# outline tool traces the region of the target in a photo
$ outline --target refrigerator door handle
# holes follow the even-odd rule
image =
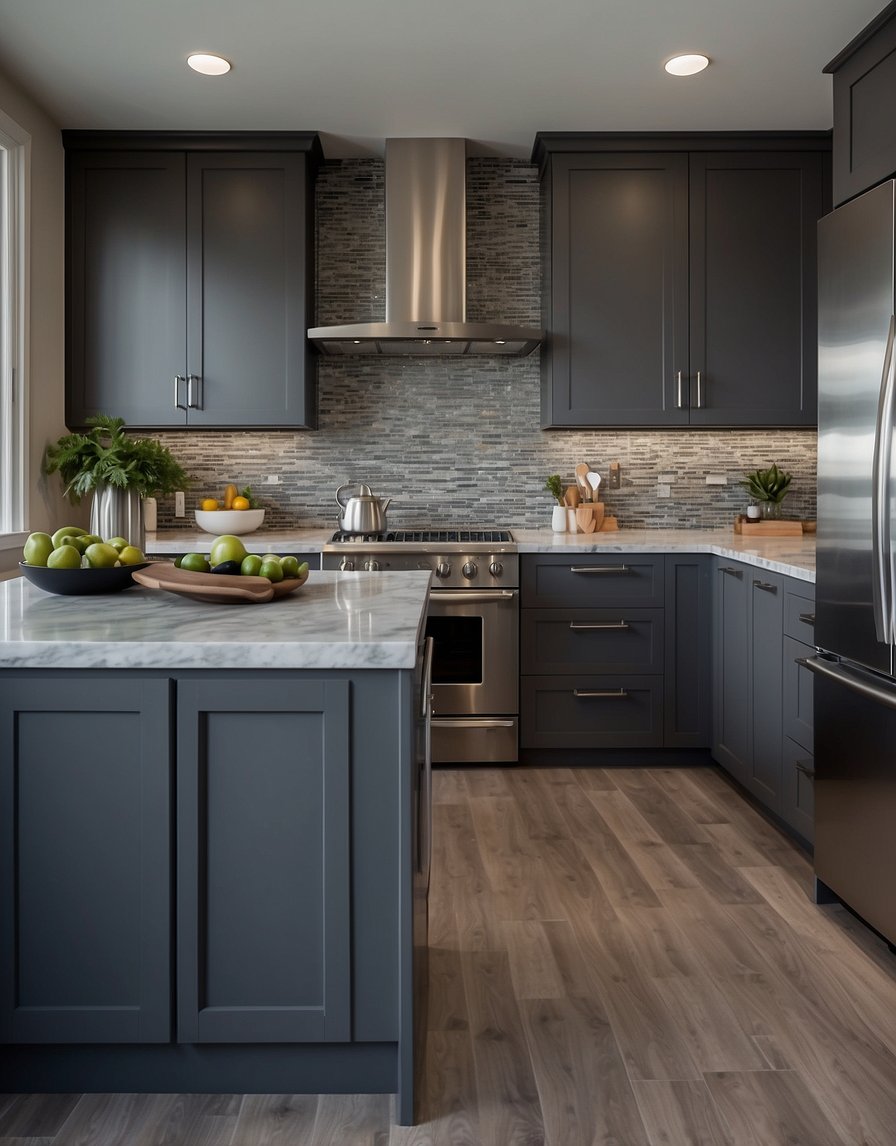
[[[896,689],[877,684],[870,675],[847,667],[843,663],[823,656],[816,655],[809,657],[796,659],[796,663],[816,674],[830,679],[841,685],[870,699],[896,709]]]
[[[896,335],[896,316],[891,315],[890,319],[880,387],[875,432],[872,481],[872,546],[874,573],[873,584],[873,602],[876,636],[883,643],[892,643],[894,630],[893,617],[893,582],[891,553],[889,493],[890,487],[894,394],[893,357],[894,339]]]

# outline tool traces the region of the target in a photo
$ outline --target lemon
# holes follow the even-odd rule
[[[211,512],[219,509],[219,504],[217,500],[212,498],[206,498],[201,501],[200,507],[202,511]]]
[[[134,565],[144,563],[146,559],[142,551],[134,546],[128,545],[119,550],[118,557],[121,565]]]
[[[81,555],[78,549],[72,545],[64,544],[51,551],[46,563],[48,568],[59,569],[77,569],[81,567]]]
[[[250,507],[250,502],[246,497],[238,496],[233,499],[231,508],[234,510],[248,510]]]
[[[23,559],[28,565],[46,566],[48,559],[54,548],[52,538],[48,534],[41,532],[35,532],[30,535],[26,541],[23,552]]]

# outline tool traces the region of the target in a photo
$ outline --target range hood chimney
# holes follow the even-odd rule
[[[467,323],[466,319],[466,143],[464,139],[405,138],[386,140],[385,179],[386,230],[386,321],[313,328],[307,334],[324,355],[390,355],[413,356],[478,355],[524,356],[530,354],[543,338],[543,330],[492,323]]]

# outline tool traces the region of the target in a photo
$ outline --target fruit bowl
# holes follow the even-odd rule
[[[150,561],[133,565],[104,568],[55,569],[19,562],[19,567],[24,577],[39,588],[47,592],[64,595],[87,595],[115,593],[135,585],[131,575],[134,571],[146,568]]]
[[[253,532],[261,526],[266,511],[262,509],[232,510],[215,510],[211,511],[195,510],[195,520],[201,529],[212,534],[220,535],[224,534],[241,535]]]

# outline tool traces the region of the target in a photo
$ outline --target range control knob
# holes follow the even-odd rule
[[[435,570],[436,575],[440,578],[445,578],[449,576],[451,572],[450,564],[444,561],[439,561]]]
[[[378,561],[372,559],[365,561],[364,566],[365,571],[379,571],[381,567]]]
[[[501,575],[503,571],[503,564],[497,561],[492,561],[489,567],[489,571],[492,576],[497,577]]]
[[[475,563],[471,562],[467,562],[463,565],[462,572],[463,576],[467,579],[472,579],[476,577],[478,569]]]
[[[354,562],[346,557],[343,557],[339,565],[339,571],[354,571]]]

